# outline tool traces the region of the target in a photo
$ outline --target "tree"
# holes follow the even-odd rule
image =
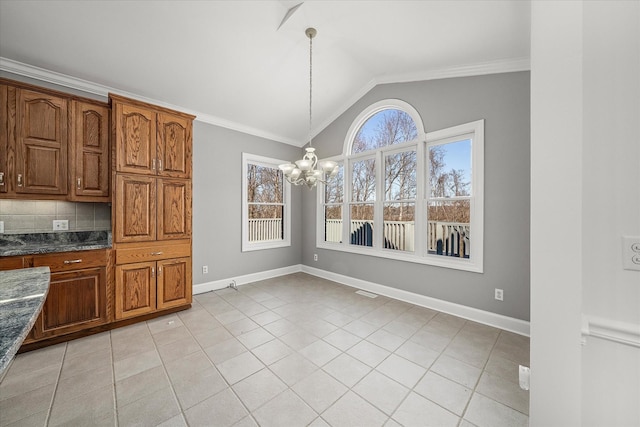
[[[456,169],[452,168],[449,172],[445,171],[446,163],[446,150],[445,145],[437,145],[429,148],[429,173],[430,193],[432,198],[438,198],[445,199],[449,198],[469,196],[469,192],[470,182],[465,180],[465,171],[461,169]],[[462,200],[446,200],[432,201],[429,206],[428,213],[429,219],[433,221],[469,223],[470,219],[470,206],[468,200],[464,199]]]
[[[249,163],[247,175],[247,194],[249,206],[249,218],[282,218],[283,188],[283,179],[282,172],[277,169]]]
[[[367,120],[357,133],[352,145],[352,153],[359,153],[417,139],[417,129],[413,120],[406,112],[395,110],[382,110]],[[384,167],[385,189],[385,197],[386,201],[414,199],[416,195],[416,172],[417,160],[414,149],[404,152],[387,156]],[[376,167],[374,158],[353,161],[352,186],[352,202],[374,202],[376,189],[375,174]],[[352,214],[352,219],[373,219],[373,205],[368,203],[355,205]],[[413,209],[408,209],[406,204],[399,203],[392,208],[386,209],[394,220],[406,220],[408,213],[413,218]]]

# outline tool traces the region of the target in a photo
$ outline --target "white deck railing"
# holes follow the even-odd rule
[[[468,257],[469,253],[470,229],[469,224],[448,222],[428,221],[427,249],[429,253],[440,253],[444,255]],[[389,247],[405,251],[415,251],[415,223],[411,221],[384,221],[384,236]],[[325,237],[327,242],[342,242],[342,220],[338,219],[326,220]],[[350,233],[354,232],[368,222],[373,229],[373,221],[353,220],[351,224]],[[369,242],[361,241],[356,244],[365,245]]]
[[[282,227],[282,218],[269,218],[267,219],[249,219],[249,225],[248,229],[249,233],[249,242],[259,242],[277,240],[283,240]]]
[[[468,257],[470,246],[470,226],[466,223],[460,223],[433,221],[428,221],[427,228],[427,251],[431,253],[451,256]],[[385,247],[398,250],[411,252],[415,251],[415,221],[384,221],[384,229]],[[249,219],[249,241],[265,241],[282,239],[282,219]],[[330,242],[342,242],[342,219],[328,219],[325,225],[325,241]],[[369,224],[373,231],[373,222],[365,220],[352,220],[350,226],[349,234],[355,233],[359,230],[364,230],[365,224]],[[361,232],[357,236],[358,241],[354,243],[365,246],[371,245],[365,233]]]

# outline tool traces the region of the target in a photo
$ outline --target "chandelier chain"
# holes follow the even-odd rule
[[[308,135],[309,143],[310,148],[312,145],[312,79],[313,75],[312,72],[313,68],[312,63],[312,52],[313,36],[309,36],[310,45],[309,48],[309,107],[309,131]]]
[[[292,163],[281,164],[279,167],[288,183],[295,185],[305,185],[310,189],[315,188],[318,182],[325,183],[339,172],[339,167],[336,162],[329,160],[319,162],[312,144],[312,129],[313,121],[312,111],[313,99],[313,38],[318,32],[313,28],[307,28],[305,33],[309,39],[309,123],[308,146],[305,150],[303,158]]]

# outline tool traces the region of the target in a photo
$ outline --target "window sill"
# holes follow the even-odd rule
[[[290,247],[291,243],[287,241],[278,241],[274,242],[254,243],[250,244],[244,243],[242,247],[242,252],[248,252],[261,250],[279,248]]]
[[[346,245],[339,243],[320,242],[316,244],[317,248],[344,252],[393,260],[433,266],[477,273],[483,273],[483,266],[477,262],[473,262],[469,259],[462,259],[448,256],[432,255],[419,256],[412,253],[402,252],[385,249],[381,250],[369,247],[362,247],[351,245]]]

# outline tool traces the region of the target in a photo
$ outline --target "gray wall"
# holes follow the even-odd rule
[[[524,320],[529,320],[529,278],[530,112],[529,72],[518,72],[482,76],[382,85],[375,87],[316,137],[314,143],[320,157],[324,157],[341,154],[346,134],[353,120],[368,106],[383,99],[394,98],[404,100],[417,109],[428,132],[485,118],[485,210],[484,273],[480,274],[432,266],[316,248],[315,243],[316,192],[303,192],[304,219],[302,264],[376,283]],[[549,236],[549,244],[561,245],[561,227],[563,219],[559,218],[557,232]],[[504,289],[504,302],[494,301],[494,288]],[[319,254],[319,261],[313,262],[313,253]]]
[[[301,235],[300,188],[292,188],[292,203],[291,246],[286,248],[278,248],[241,253],[242,207],[242,152],[291,161],[301,157],[303,149],[196,121],[193,130],[193,280],[194,285],[216,280],[229,279],[242,275],[301,264]],[[202,275],[202,265],[209,265],[209,274]]]

